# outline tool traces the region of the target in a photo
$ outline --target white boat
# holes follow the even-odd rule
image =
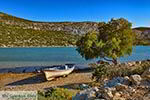
[[[57,67],[44,69],[43,71],[47,80],[50,81],[48,80],[52,80],[57,77],[61,76],[65,76],[69,74],[74,70],[75,66],[69,67],[66,65],[65,66]]]

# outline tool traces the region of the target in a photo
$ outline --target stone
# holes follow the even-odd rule
[[[113,97],[113,99],[111,100],[127,100],[125,98],[121,97]]]
[[[85,84],[81,84],[80,87],[80,89],[85,89],[89,88],[89,86]]]
[[[136,62],[128,62],[128,66],[132,66],[136,65]]]
[[[140,84],[142,79],[140,75],[136,74],[135,75],[131,75],[130,78],[131,82],[136,85],[139,85]]]
[[[143,100],[150,100],[150,94],[148,93],[144,95]]]
[[[72,100],[94,100],[96,98],[96,94],[97,88],[93,87],[95,88],[92,88],[86,89],[76,94],[77,95],[73,97]]]
[[[118,84],[116,87],[117,92],[118,91],[121,91],[127,89],[129,87],[127,86],[122,84]]]
[[[109,88],[114,87],[119,84],[123,84],[125,81],[126,80],[122,77],[116,77],[111,80],[105,82],[104,86],[105,88],[109,87],[111,87]]]
[[[122,95],[118,92],[117,92],[113,95],[116,97],[120,97]]]
[[[137,61],[134,63],[138,64],[141,64],[141,61]]]
[[[105,88],[103,92],[102,97],[108,100],[113,98],[113,94],[110,88]]]
[[[145,79],[150,79],[150,68],[148,68],[148,69],[144,71],[144,72],[141,76]]]
[[[130,85],[131,82],[129,77],[127,76],[125,76],[122,84],[126,85]]]

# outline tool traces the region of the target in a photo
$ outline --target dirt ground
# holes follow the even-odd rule
[[[0,91],[6,91],[4,90],[11,91],[19,91],[42,90],[48,89],[55,86],[60,87],[65,87],[77,84],[88,83],[92,82],[91,77],[92,76],[91,72],[76,72],[72,73],[66,77],[61,77],[56,79],[52,81],[46,81],[45,77],[43,73],[19,73],[21,74],[17,73],[6,73],[0,74]]]

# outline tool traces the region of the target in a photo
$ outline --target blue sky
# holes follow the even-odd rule
[[[47,21],[51,22],[51,21],[55,22],[59,21],[95,21],[99,22],[104,21],[108,21],[112,18],[118,18],[122,17],[127,19],[131,22],[133,23],[133,27],[138,26],[146,26],[150,27],[150,0],[1,0],[0,3],[0,11],[6,13],[19,17],[31,20],[38,21]]]

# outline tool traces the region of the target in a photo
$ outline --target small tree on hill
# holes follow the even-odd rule
[[[101,22],[103,23],[99,23],[99,29],[98,27],[99,32],[92,32],[88,33],[81,37],[81,39],[77,41],[76,46],[77,44],[77,49],[76,49],[81,55],[83,57],[86,59],[100,58],[98,57],[105,59],[103,60],[111,61],[115,64],[117,64],[117,58],[118,58],[122,57],[126,55],[130,55],[132,52],[132,46],[133,36],[131,26],[132,28],[132,24],[126,20],[122,18],[118,19],[112,19],[107,23]]]

